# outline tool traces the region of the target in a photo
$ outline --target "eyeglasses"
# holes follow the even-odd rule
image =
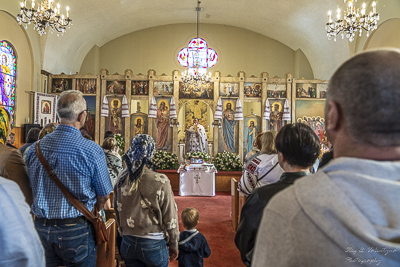
[[[83,110],[80,114],[79,112],[79,115],[83,114],[83,112],[84,112],[88,113],[89,111],[89,109],[87,109]]]

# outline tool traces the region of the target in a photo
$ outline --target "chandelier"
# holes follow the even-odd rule
[[[189,43],[187,48],[182,49],[178,54],[178,60],[182,66],[188,67],[187,71],[182,72],[182,82],[188,85],[193,84],[197,86],[201,84],[205,84],[212,81],[210,72],[207,76],[207,68],[214,66],[218,59],[215,50],[208,48],[207,42],[201,38],[199,38],[199,13],[202,9],[200,6],[201,2],[199,0],[195,9],[197,16],[197,37],[192,39]]]
[[[27,7],[27,0],[21,3],[20,13],[19,13],[16,18],[20,26],[23,22],[25,25],[25,29],[27,29],[27,25],[33,23],[35,31],[36,29],[40,35],[46,34],[46,28],[51,27],[52,31],[57,32],[57,36],[61,33],[62,36],[65,32],[67,27],[70,27],[72,21],[69,17],[69,6],[66,7],[66,18],[64,15],[60,15],[60,6],[59,2],[55,7],[54,4],[54,0],[45,0],[37,4],[37,6],[35,9],[35,0],[32,0],[31,8]]]
[[[366,12],[366,4],[363,2],[361,10],[353,5],[358,0],[350,0],[346,9],[343,13],[343,17],[342,19],[340,7],[338,8],[336,16],[336,21],[332,21],[332,14],[330,10],[328,13],[328,22],[325,27],[327,32],[327,36],[330,41],[333,36],[335,42],[336,40],[336,36],[340,34],[342,38],[347,37],[351,43],[353,41],[357,33],[361,37],[363,30],[367,32],[366,36],[369,37],[370,33],[376,29],[380,18],[376,11],[376,2],[372,2],[372,10],[369,15]],[[348,1],[344,0],[345,4]]]

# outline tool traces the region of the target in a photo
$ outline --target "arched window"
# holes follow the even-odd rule
[[[208,48],[208,44],[204,39],[200,38],[194,38],[188,43],[188,47],[183,48],[178,52],[177,59],[180,64],[184,67],[188,67],[189,74],[202,74],[200,75],[206,74],[207,68],[211,68],[216,64],[218,60],[218,56],[215,50],[211,48]]]
[[[1,66],[0,81],[0,105],[4,106],[10,113],[12,118],[14,124],[15,106],[15,95],[16,73],[16,58],[14,49],[12,45],[4,40],[0,40],[0,62]]]

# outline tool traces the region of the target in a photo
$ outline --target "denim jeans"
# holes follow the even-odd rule
[[[141,238],[132,236],[123,236],[122,239],[121,249],[120,251],[122,259],[124,260],[127,267],[145,267],[149,266],[160,267],[168,267],[169,257],[167,245],[165,240],[154,240],[145,238]]]
[[[94,230],[92,224],[89,222],[75,224],[57,225],[51,225],[36,221],[35,220],[35,225],[45,251],[46,263],[47,267],[59,266],[76,267],[95,267],[96,253],[96,247],[94,239]]]

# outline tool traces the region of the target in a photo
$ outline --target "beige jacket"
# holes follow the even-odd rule
[[[29,184],[29,180],[25,163],[19,150],[7,146],[0,143],[0,176],[13,181],[18,184],[25,197],[25,199],[29,206],[33,203],[32,191]]]
[[[143,175],[138,180],[137,184],[130,182],[127,176],[122,186],[118,189],[118,184],[121,177],[128,174],[125,168],[117,180],[114,190],[114,207],[119,228],[120,235],[134,235],[143,236],[152,233],[157,233],[164,232],[168,246],[173,249],[178,250],[179,229],[177,209],[169,178],[163,174],[152,171],[145,167]]]

